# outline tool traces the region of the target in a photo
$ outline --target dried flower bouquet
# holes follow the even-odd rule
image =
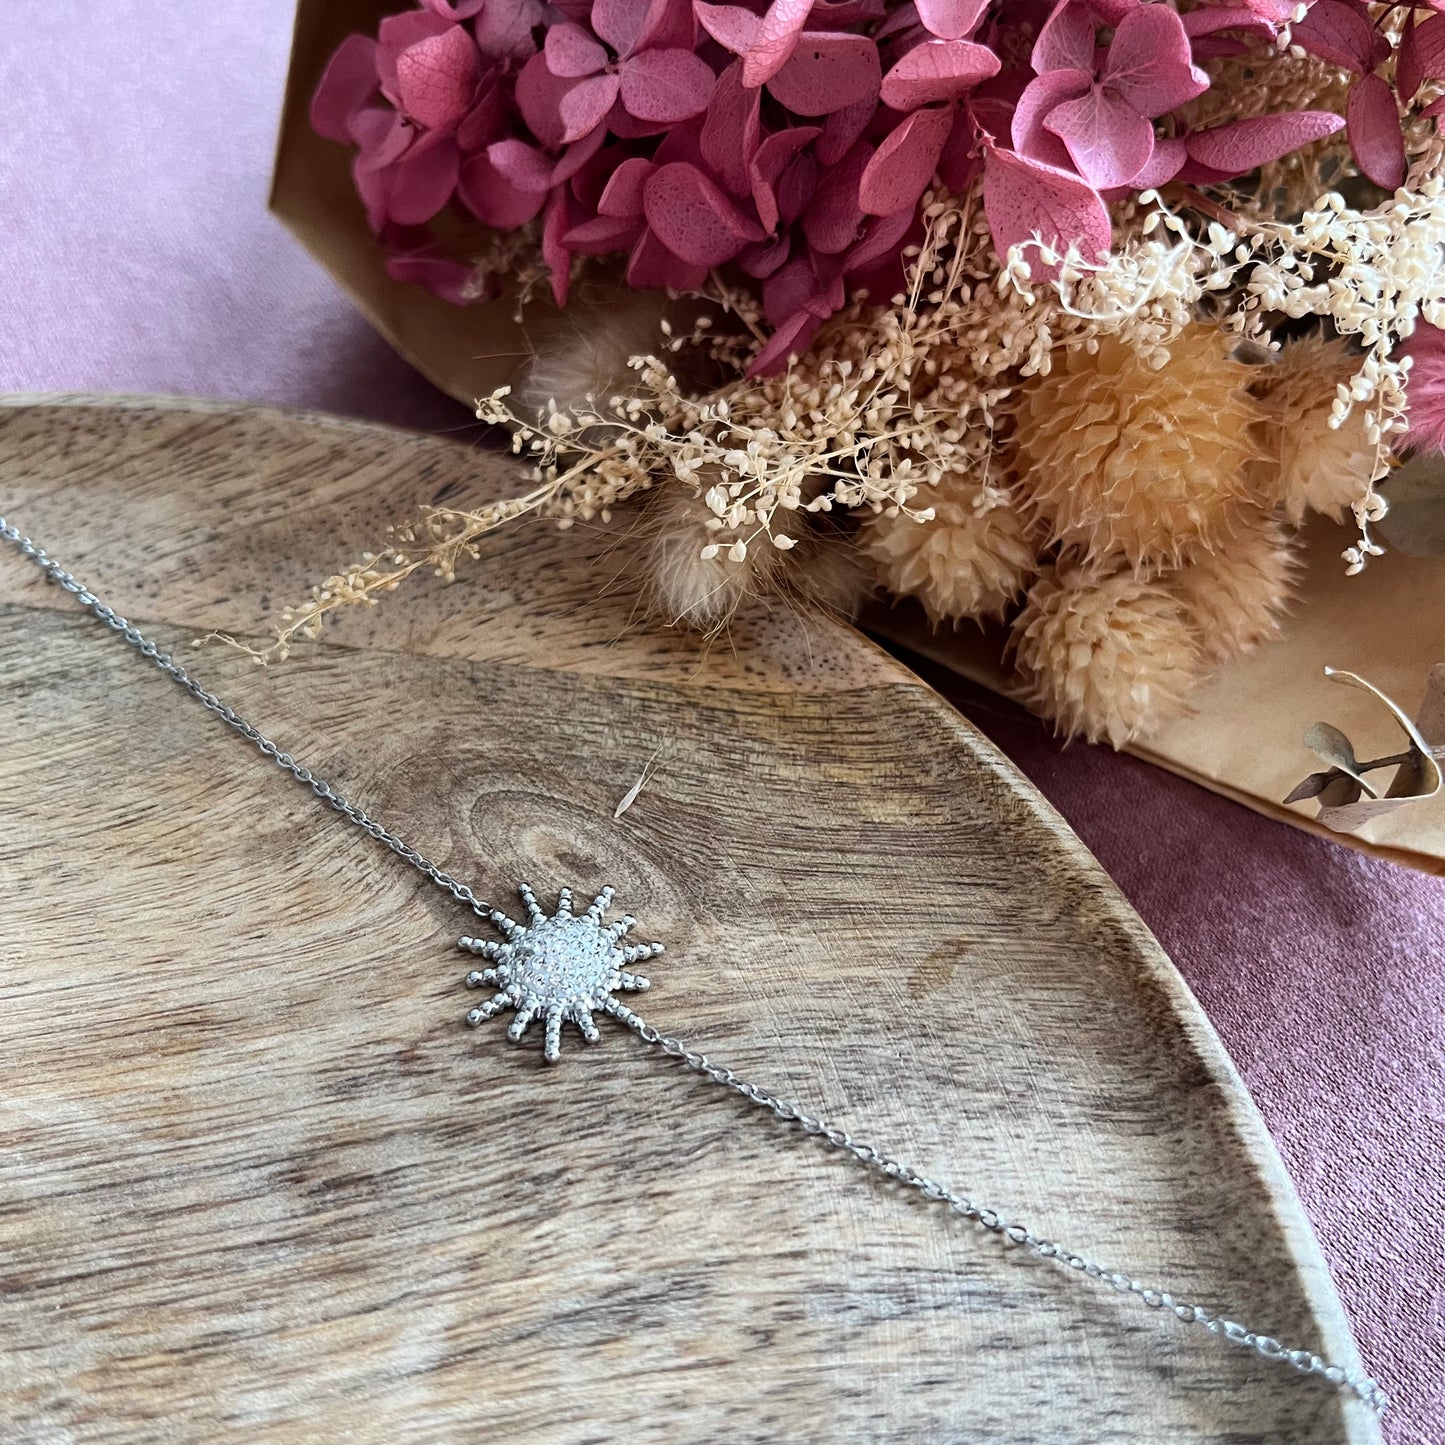
[[[354,151],[353,178],[392,274],[463,306],[505,287],[534,311],[546,291],[577,320],[543,344],[517,384],[478,401],[479,417],[507,425],[534,470],[529,491],[473,512],[439,509],[399,529],[388,548],[330,579],[287,616],[276,647],[317,634],[334,608],[375,599],[421,568],[451,575],[484,533],[527,511],[574,523],[637,507],[637,563],[659,613],[705,627],[721,624],[745,597],[787,590],[845,610],[871,587],[918,600],[933,620],[1002,619],[1027,696],[1064,732],[1122,744],[1181,710],[1202,676],[1277,633],[1296,571],[1292,532],[1311,511],[1355,522],[1345,568],[1354,573],[1382,551],[1369,530],[1386,505],[1377,487],[1404,448],[1445,449],[1445,142],[1445,0],[1369,5],[1360,0],[1159,0],[749,0],[425,0],[340,45],[313,99],[313,126]]]

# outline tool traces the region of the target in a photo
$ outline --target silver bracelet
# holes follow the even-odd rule
[[[524,924],[493,907],[284,751],[233,709],[194,680],[187,671],[0,516],[0,534],[96,618],[319,799],[490,923],[503,935],[498,941],[462,936],[459,947],[488,961],[489,966],[466,974],[468,987],[493,987],[493,996],[465,1016],[475,1026],[509,1009],[514,1014],[506,1035],[517,1043],[535,1020],[544,1028],[543,1058],[551,1064],[560,1057],[563,1024],[572,1024],[589,1043],[599,1038],[594,1015],[608,1014],[644,1042],[710,1082],[730,1090],[777,1121],[846,1154],[863,1167],[914,1190],[1012,1248],[1019,1248],[1113,1289],[1303,1375],[1315,1376],[1381,1414],[1388,1398],[1378,1383],[1306,1349],[1290,1348],[1275,1338],[1100,1264],[956,1192],[823,1119],[749,1081],[647,1023],[615,994],[645,992],[651,984],[630,966],[664,952],[660,943],[626,944],[635,921],[629,916],[605,923],[614,890],[605,887],[582,914],[573,912],[571,890],[562,889],[555,913],[547,914],[528,885],[519,889],[528,917]]]

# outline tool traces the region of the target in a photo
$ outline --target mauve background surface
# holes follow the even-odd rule
[[[76,6],[48,0],[4,0],[0,83],[0,389],[170,393],[282,403],[468,435],[468,416],[401,363],[265,211],[267,181],[289,44],[290,0],[199,7],[181,0],[113,0]],[[1292,831],[1134,760],[1083,747],[1059,750],[1036,724],[989,697],[943,682],[968,715],[1004,746],[1083,837],[1169,951],[1205,1007],[1261,1107],[1316,1228],[1369,1365],[1396,1399],[1385,1432],[1394,1445],[1440,1445],[1445,1425],[1445,886]]]

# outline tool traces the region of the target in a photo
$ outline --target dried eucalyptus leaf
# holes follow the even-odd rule
[[[1315,797],[1319,800],[1318,820],[1333,831],[1352,832],[1374,819],[1407,804],[1440,794],[1443,779],[1437,755],[1445,755],[1445,663],[1432,669],[1418,728],[1389,697],[1355,674],[1326,668],[1326,677],[1362,689],[1382,704],[1406,736],[1406,752],[1372,763],[1360,764],[1350,738],[1329,723],[1315,723],[1305,732],[1305,745],[1324,761],[1335,764],[1328,772],[1309,775],[1285,800],[1291,803]],[[1363,774],[1388,767],[1396,769],[1383,797]]]
[[[1356,803],[1367,792],[1370,800],[1376,800],[1379,796],[1361,780],[1338,770],[1332,770],[1332,774],[1319,796],[1322,809],[1337,808]]]
[[[1332,778],[1338,775],[1335,770],[1311,774],[1303,780],[1295,788],[1283,801],[1288,804],[1319,796]]]
[[[1351,742],[1343,732],[1328,723],[1316,722],[1308,728],[1304,736],[1305,745],[1322,760],[1336,769],[1360,780],[1372,797],[1377,795],[1360,776],[1359,765]]]

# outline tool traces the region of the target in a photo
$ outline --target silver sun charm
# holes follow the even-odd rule
[[[467,1012],[467,1023],[475,1026],[509,1008],[516,1012],[506,1034],[513,1043],[519,1041],[535,1018],[545,1019],[544,1059],[552,1063],[559,1057],[562,1022],[572,1021],[590,1044],[600,1037],[591,1014],[598,1009],[628,1023],[637,1017],[613,995],[616,990],[643,991],[650,986],[647,978],[626,971],[626,965],[662,954],[662,943],[624,945],[622,941],[637,921],[626,915],[606,926],[601,922],[615,891],[606,886],[583,915],[573,914],[571,889],[561,889],[557,912],[549,918],[539,905],[531,888],[523,883],[518,890],[530,918],[524,926],[494,908],[489,916],[506,938],[501,942],[460,937],[459,947],[490,960],[494,966],[467,974],[467,986],[493,985],[499,990],[488,1002]]]

